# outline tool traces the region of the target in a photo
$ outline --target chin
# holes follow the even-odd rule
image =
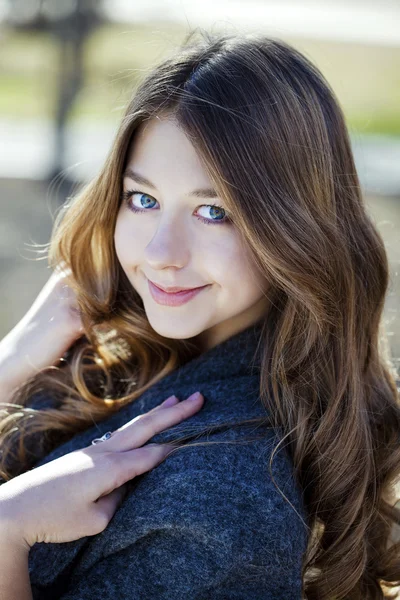
[[[166,316],[165,319],[162,323],[159,319],[154,319],[148,318],[151,327],[160,335],[166,338],[175,339],[188,339],[198,335],[204,330],[204,327],[194,327],[192,322],[186,328],[182,322],[176,323],[176,319],[169,319]]]

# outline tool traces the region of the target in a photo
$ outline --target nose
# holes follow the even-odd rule
[[[144,250],[144,256],[150,267],[154,269],[162,269],[170,266],[181,268],[188,262],[190,254],[186,238],[183,224],[180,224],[175,220],[170,219],[169,221],[159,222],[158,226],[152,238]]]

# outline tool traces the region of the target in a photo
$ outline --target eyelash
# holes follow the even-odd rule
[[[145,195],[153,199],[153,197],[138,190],[128,190],[122,192],[121,196],[122,200],[127,204],[128,209],[135,213],[149,212],[151,210],[143,209],[139,209],[131,205],[129,201],[133,195],[137,193]],[[214,221],[210,220],[200,216],[195,217],[207,225],[216,223],[219,224],[225,224],[231,220],[227,215],[224,220]],[[203,206],[212,206],[220,209],[224,211],[226,210],[224,208],[214,203],[210,204],[200,205]]]

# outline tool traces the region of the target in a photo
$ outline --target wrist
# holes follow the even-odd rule
[[[23,544],[16,542],[13,537],[9,538],[0,527],[0,598],[6,598],[9,600],[33,600],[33,597],[29,574],[29,549]]]
[[[0,555],[3,554],[2,549],[7,550],[7,552],[12,552],[20,555],[29,554],[31,546],[20,532],[16,523],[2,521],[0,523]]]
[[[19,493],[13,489],[13,479],[0,485],[0,555],[2,554],[1,549],[6,548],[20,554],[28,554],[31,546],[26,539],[21,529],[22,521],[20,514],[18,517],[18,499],[15,495]]]
[[[10,401],[15,390],[44,368],[56,364],[62,357],[73,342],[78,337],[73,328],[61,323],[59,325],[57,319],[53,322],[48,322],[45,327],[37,320],[25,317],[0,342],[0,403]]]
[[[12,355],[5,356],[1,354],[0,359],[0,403],[12,402],[15,391],[21,384],[29,378],[29,376],[22,377],[21,368],[19,372],[16,368],[18,362],[13,359]],[[19,365],[21,365],[21,361],[19,361]]]
[[[7,345],[5,338],[0,344],[0,402],[11,402],[15,391],[19,386],[27,381],[35,372],[35,368],[26,361],[21,352],[18,352],[18,346],[11,343]]]
[[[31,547],[26,541],[23,537],[17,537],[11,534],[8,530],[4,530],[0,526],[0,554],[3,554],[2,549],[6,550],[10,553],[11,552],[15,555],[28,555]]]

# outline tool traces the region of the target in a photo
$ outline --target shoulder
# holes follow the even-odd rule
[[[249,442],[244,440],[252,436],[239,434],[239,429],[212,435],[208,438],[209,444],[182,447],[151,471],[133,480],[123,505],[115,516],[115,525],[118,529],[122,545],[145,539],[147,535],[157,536],[161,543],[170,536],[184,545],[186,554],[195,548],[227,569],[251,557],[269,570],[270,577],[298,567],[308,539],[306,515],[303,507],[301,490],[296,485],[291,462],[285,451],[277,452],[272,465],[272,478],[268,466],[273,449],[278,441],[275,435],[268,435],[265,439]]]
[[[245,433],[240,428],[210,435],[206,444],[195,444],[180,448],[156,468],[134,483],[135,489],[135,504],[143,489],[143,500],[148,499],[148,486],[152,485],[161,492],[151,499],[155,508],[154,515],[161,514],[163,519],[168,515],[176,523],[189,526],[196,521],[229,535],[232,542],[236,541],[243,548],[246,538],[249,545],[259,542],[273,541],[273,547],[280,552],[288,552],[294,541],[306,544],[307,538],[307,520],[303,503],[302,492],[296,482],[291,460],[284,448],[277,449],[270,467],[270,460],[279,440],[272,432],[260,440],[246,441],[257,433],[250,435],[247,427]],[[164,508],[166,499],[168,503],[167,515]]]
[[[279,439],[271,433],[260,440],[247,442],[246,439],[257,436],[260,432],[242,432],[237,428],[211,435],[206,440],[209,444],[182,447],[153,469],[129,482],[127,496],[104,532],[85,541],[77,540],[75,551],[67,544],[56,545],[60,567],[74,561],[74,568],[68,581],[70,592],[64,600],[87,600],[95,592],[106,590],[108,595],[126,593],[144,600],[198,598],[249,598],[262,597],[268,599],[300,598],[302,558],[307,546],[307,534],[301,494],[295,483],[291,462],[284,449],[276,453],[271,472],[282,493],[274,485],[268,466],[273,451]],[[78,548],[81,558],[76,562]]]

